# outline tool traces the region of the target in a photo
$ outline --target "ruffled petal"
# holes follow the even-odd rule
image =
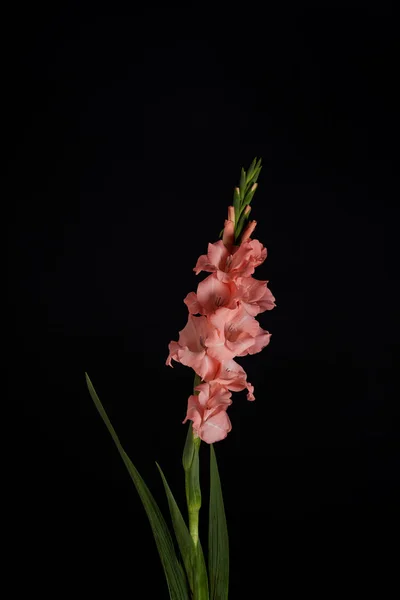
[[[232,428],[231,422],[225,410],[222,410],[214,414],[202,424],[198,431],[199,436],[205,443],[212,444],[225,439]]]

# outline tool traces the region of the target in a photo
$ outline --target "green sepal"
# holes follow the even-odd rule
[[[247,179],[246,177],[247,184],[251,181],[257,162],[257,158],[254,158],[247,172]]]

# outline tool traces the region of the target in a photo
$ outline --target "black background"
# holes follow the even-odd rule
[[[167,508],[155,461],[159,461],[179,502],[184,507],[183,473],[180,462],[187,426],[182,426],[193,373],[182,365],[166,368],[167,346],[186,322],[187,312],[183,299],[199,282],[191,268],[210,242],[216,242],[243,165],[246,169],[255,155],[264,162],[251,214],[258,222],[256,237],[268,247],[268,258],[254,275],[269,280],[278,307],[260,316],[261,325],[272,333],[271,345],[258,355],[240,360],[255,387],[256,403],[247,403],[244,392],[235,395],[229,413],[234,427],[226,440],[216,445],[231,540],[231,598],[285,597],[291,589],[325,598],[333,587],[356,590],[376,575],[381,584],[395,568],[399,499],[399,408],[394,369],[399,357],[397,285],[398,188],[397,159],[398,97],[396,93],[398,35],[392,10],[349,7],[258,9],[250,4],[218,14],[203,8],[140,7],[119,11],[111,6],[82,9],[72,3],[51,10],[35,7],[8,20],[9,112],[13,135],[9,150],[13,213],[9,221],[11,319],[16,338],[16,355],[11,357],[10,396],[23,413],[15,428],[22,460],[19,464],[16,531],[20,544],[17,559],[30,589],[52,598],[68,593],[111,594],[115,597],[168,597],[161,567],[143,508],[121,460],[87,393],[83,372],[88,372],[127,450],[165,512]],[[204,498],[200,533],[206,541],[208,447],[201,452]]]

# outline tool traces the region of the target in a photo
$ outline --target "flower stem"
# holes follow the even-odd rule
[[[195,546],[197,546],[198,540],[199,513],[201,506],[201,493],[199,475],[199,456],[200,438],[194,438],[192,432],[190,432],[193,438],[194,453],[192,462],[189,468],[185,472],[185,482],[188,511],[189,521],[189,530]]]
[[[195,437],[192,425],[190,422],[183,455],[183,465],[185,472],[185,485],[188,510],[189,524],[189,531],[194,543],[195,547],[197,547],[199,536],[198,532],[199,524],[199,513],[201,506],[201,492],[199,474],[199,450],[201,441],[199,437]],[[194,382],[194,388],[201,382],[200,377],[196,374]]]

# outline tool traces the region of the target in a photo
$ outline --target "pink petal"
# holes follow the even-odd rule
[[[208,257],[211,264],[216,266],[218,269],[222,269],[224,267],[226,260],[229,255],[229,252],[222,241],[219,241],[213,244],[209,244],[208,249]]]
[[[195,273],[197,274],[201,271],[205,271],[212,272],[220,268],[220,265],[224,263],[228,255],[228,251],[222,241],[219,241],[213,244],[208,243],[208,250],[207,255],[200,256],[194,269]]]
[[[267,332],[265,332],[255,337],[254,342],[254,343],[248,350],[248,354],[252,355],[259,352],[264,348],[270,343],[271,334]]]
[[[271,310],[276,306],[274,297],[270,290],[266,287],[264,294],[260,300],[258,301],[258,305],[260,309],[259,312],[263,312],[267,310]]]
[[[199,437],[206,443],[211,444],[226,438],[227,434],[231,431],[232,427],[230,420],[225,410],[222,410],[215,414],[204,422],[198,432]]]
[[[199,392],[200,393],[196,396],[197,398],[198,404],[204,409],[209,399],[210,393],[210,385],[208,382],[204,382],[196,386],[195,390]]]
[[[208,344],[208,355],[213,358],[220,363],[231,359],[237,355],[236,348],[232,350],[225,342],[219,342],[215,344]]]
[[[254,344],[254,337],[259,333],[260,327],[258,322],[245,311],[243,307],[239,306],[235,309],[220,308],[214,314],[209,315],[209,319],[219,333],[219,340],[206,341],[209,348],[209,354],[221,361],[225,361],[239,355],[243,355],[247,349]],[[222,335],[222,327],[224,332],[225,340]]]
[[[208,381],[214,379],[215,374],[219,368],[219,361],[206,353],[205,351],[199,353],[190,351],[186,346],[185,348],[180,349],[178,355],[181,363],[192,368],[202,379]]]
[[[238,331],[246,333],[254,337],[259,331],[259,324],[254,317],[250,316],[245,309],[240,305],[235,311],[231,311],[232,317],[228,322],[229,323],[228,328]],[[225,335],[227,336],[227,332]]]
[[[180,347],[178,343],[179,342],[171,341],[168,346],[169,350],[169,354],[167,359],[166,361],[166,365],[173,367],[172,363],[172,359],[173,359],[178,362],[178,352],[180,348]]]
[[[219,407],[223,405],[228,406],[232,403],[231,396],[231,392],[224,386],[219,383],[212,381],[210,384],[209,397],[207,405],[210,410],[214,410]]]
[[[242,272],[245,268],[246,270],[252,254],[252,248],[248,242],[240,245],[234,253],[233,255],[231,264],[229,269],[231,276],[237,277],[238,276],[245,276]],[[254,267],[250,274],[254,271]]]
[[[187,325],[179,332],[179,343],[181,347],[187,346],[192,352],[200,352],[205,349],[204,342],[208,334],[210,326],[205,316],[194,316],[189,314]]]
[[[202,416],[199,410],[198,401],[196,395],[191,395],[188,399],[188,404],[187,413],[185,418],[183,424],[187,422],[187,420],[193,420],[193,429],[198,430],[201,426],[202,420]]]
[[[201,312],[204,314],[210,314],[214,312],[221,306],[225,306],[234,308],[236,304],[233,298],[236,291],[234,284],[230,283],[224,283],[219,280],[215,273],[214,273],[209,276],[199,283],[197,291],[197,300],[203,309]]]
[[[191,292],[185,297],[184,302],[187,306],[190,313],[192,314],[196,314],[200,313],[203,314],[203,310],[198,300],[196,293],[192,292]]]
[[[247,387],[248,391],[247,398],[247,400],[252,401],[256,400],[255,399],[253,392],[254,392],[254,387],[253,385],[249,383]]]
[[[221,357],[221,361],[228,358],[232,358],[236,356],[243,356],[249,353],[249,349],[253,347],[255,338],[247,334],[243,334],[233,342],[226,340],[225,345],[227,351],[224,353],[220,352],[219,355]]]
[[[270,310],[275,307],[275,299],[271,292],[267,286],[268,281],[261,281],[251,277],[240,277],[235,281],[237,290],[236,293],[236,299],[244,306],[246,310],[251,316],[255,316],[261,312],[266,310]]]

